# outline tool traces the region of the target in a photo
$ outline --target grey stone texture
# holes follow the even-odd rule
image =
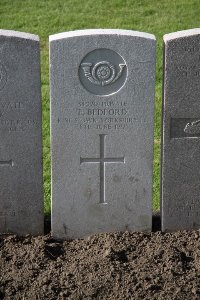
[[[15,233],[20,235],[31,234],[35,235],[43,233],[43,225],[44,221],[43,216],[42,157],[41,105],[40,61],[39,37],[31,34],[4,30],[0,30],[0,135],[1,139],[0,146],[0,233]]]
[[[155,36],[146,33],[122,30],[99,29],[68,32],[50,36],[50,71],[51,93],[51,131],[52,153],[52,235],[56,238],[80,238],[96,233],[131,230],[136,231],[150,231],[152,222],[152,182],[153,138],[154,95],[155,73]]]
[[[164,35],[164,73],[163,96],[163,126],[162,149],[161,196],[161,201],[162,231],[170,231],[200,228],[200,155],[199,151],[200,147],[200,62],[200,29],[193,29]]]

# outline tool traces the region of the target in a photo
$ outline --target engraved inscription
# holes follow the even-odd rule
[[[198,78],[200,75],[200,66],[198,65],[175,65],[175,68],[177,76],[181,77],[185,77],[187,78],[191,77],[194,78]]]
[[[173,205],[173,207],[168,207],[166,211],[169,217],[177,217],[177,215],[181,214],[183,216],[187,218],[194,217],[199,217],[200,215],[199,206],[198,208],[198,203],[190,202],[192,203],[188,203],[180,205]]]
[[[0,119],[0,131],[17,132],[26,131],[30,129],[37,128],[38,128],[39,125],[38,120],[33,120],[35,119],[30,120],[12,119]]]
[[[5,68],[0,62],[0,91],[3,89],[6,84],[7,80],[7,73]]]
[[[200,119],[194,118],[171,118],[170,125],[170,137],[173,138],[196,138],[200,137]]]
[[[78,103],[79,107],[106,107],[104,108],[109,107],[117,106],[119,107],[123,107],[127,106],[127,102],[123,101],[116,102],[116,101],[109,100],[107,101],[82,101]]]
[[[109,158],[105,157],[105,142],[106,136],[105,134],[101,134],[99,135],[100,139],[100,157],[98,158],[80,158],[80,164],[87,163],[96,163],[100,164],[100,202],[98,203],[104,204],[108,204],[106,203],[105,190],[105,164],[108,163],[125,163],[125,157],[117,157],[119,158],[111,157]]]
[[[109,116],[120,116],[125,115],[129,112],[128,111],[127,109],[84,109],[86,110],[82,109],[79,109],[77,110],[78,114],[79,115],[85,116],[84,115],[92,116],[90,115],[95,116],[95,115],[98,116],[102,116],[100,115]]]
[[[185,51],[189,53],[193,53],[198,52],[200,51],[200,49],[199,45],[188,45],[190,46],[185,46],[184,48],[184,52]]]
[[[31,216],[31,210],[30,212],[24,209],[20,209],[16,211],[12,210],[0,211],[0,217],[5,217],[14,218],[20,216],[27,217]]]
[[[95,49],[94,51],[90,52],[84,57],[80,63],[79,70],[79,77],[80,81],[85,89],[91,93],[97,95],[110,95],[117,92],[122,88],[126,81],[127,75],[127,66],[125,61],[119,54],[114,51],[110,49]]]
[[[38,120],[36,119],[24,119],[24,113],[25,109],[28,109],[23,102],[19,101],[14,102],[10,99],[1,99],[0,106],[0,131],[15,132],[27,131],[31,129],[38,128],[39,124]]]
[[[13,102],[8,101],[4,102],[1,102],[0,105],[0,117],[1,117],[6,113],[12,111],[20,111],[24,109],[23,103],[19,102]]]
[[[125,130],[129,128],[133,128],[136,121],[137,123],[137,118],[132,116],[132,107],[128,106],[127,101],[119,101],[115,102],[111,100],[109,101],[83,101],[79,102],[77,108],[73,108],[75,117],[66,118],[64,117],[60,118],[59,116],[57,119],[57,124],[64,124],[68,127],[77,127],[84,130],[94,129],[107,130]],[[70,114],[73,115],[73,113]]]
[[[15,217],[16,213],[15,211],[0,211],[0,217],[7,217],[5,216]]]
[[[176,71],[176,77],[179,78],[184,79],[182,78],[188,79],[192,78],[193,79],[199,79],[200,73],[200,55],[199,50],[200,52],[199,42],[196,44],[190,44],[189,42],[187,46],[184,45],[181,52],[182,59],[180,60],[183,62],[179,62],[178,63],[179,59],[174,63],[175,73]]]

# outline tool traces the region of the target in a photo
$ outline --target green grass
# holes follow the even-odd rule
[[[150,0],[67,0],[1,0],[0,5],[0,28],[9,29],[33,33],[39,35],[41,40],[41,57],[42,79],[43,119],[43,140],[44,170],[45,210],[46,214],[50,214],[50,152],[49,105],[49,79],[48,56],[48,36],[55,33],[72,30],[91,28],[117,28],[134,30],[147,32],[155,34],[157,41],[157,57],[155,121],[154,172],[154,182],[153,186],[154,198],[154,210],[159,209],[159,201],[160,197],[159,193],[160,185],[160,135],[161,113],[162,85],[162,36],[166,33],[192,28],[200,27],[200,7],[199,0]]]

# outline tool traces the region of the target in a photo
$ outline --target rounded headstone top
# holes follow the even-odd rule
[[[53,41],[68,38],[81,36],[98,35],[109,35],[128,36],[138,37],[142,38],[156,40],[155,36],[152,34],[147,33],[143,32],[129,30],[115,29],[87,29],[83,30],[79,30],[64,32],[52,35],[49,36],[49,40],[50,42]]]
[[[14,37],[19,38],[30,40],[39,41],[39,37],[38,35],[30,34],[32,33],[21,32],[17,31],[9,30],[0,29],[0,36],[10,37]]]
[[[187,36],[198,35],[200,34],[200,28],[193,28],[195,29],[190,29],[181,31],[173,32],[174,33],[165,34],[163,37],[163,39],[165,43],[167,42],[175,39],[187,37]]]

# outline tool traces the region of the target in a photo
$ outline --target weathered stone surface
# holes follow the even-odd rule
[[[35,235],[43,233],[43,199],[42,176],[42,144],[41,121],[40,53],[39,48],[39,37],[31,34],[4,30],[0,30],[0,135],[1,139],[0,146],[0,232],[11,232],[19,234],[33,234]]]
[[[163,126],[162,157],[162,191],[161,195],[162,201],[162,231],[168,231],[198,228],[200,227],[200,204],[199,200],[200,194],[200,155],[199,151],[200,145],[200,81],[200,29],[194,29],[168,34],[164,36],[165,53],[164,62],[164,73]]]
[[[153,142],[154,90],[155,72],[155,37],[151,34],[122,30],[84,30],[80,31],[68,32],[50,36],[51,109],[52,173],[52,233],[55,238],[72,238],[83,237],[95,233],[123,230],[151,230],[152,214],[152,176]]]

